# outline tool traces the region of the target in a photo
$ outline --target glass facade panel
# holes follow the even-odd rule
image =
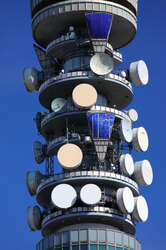
[[[125,235],[123,235],[124,246],[128,246],[129,244],[129,242],[128,235],[123,234]]]
[[[115,233],[115,242],[118,244],[122,245],[122,233],[116,232]]]
[[[60,233],[56,234],[55,238],[56,237],[55,241],[55,245],[61,245],[61,234]]]
[[[88,250],[88,245],[80,245],[80,250]]]
[[[80,240],[81,242],[86,241],[87,241],[87,230],[80,230]]]
[[[70,246],[63,246],[63,250],[70,250]]]
[[[107,232],[107,240],[110,242],[114,242],[114,232],[109,230]]]
[[[69,231],[68,232],[64,232],[63,235],[63,244],[65,244],[69,243],[70,240]]]
[[[97,245],[93,244],[90,245],[90,250],[97,250]]]
[[[49,247],[53,247],[54,245],[54,235],[50,235],[49,238]]]
[[[97,230],[95,230],[91,229],[90,231],[89,229],[89,240],[95,242],[97,242]]]
[[[106,237],[105,233],[106,235],[106,230],[98,230],[98,240],[101,242],[105,242],[106,241]]]
[[[115,250],[115,247],[114,246],[110,246],[109,244],[108,249],[109,250]]]
[[[129,244],[130,248],[134,248],[134,238],[133,237],[129,237]]]
[[[121,247],[116,247],[116,250],[123,250],[123,248]]]
[[[99,245],[99,250],[106,250],[106,245]]]
[[[44,249],[48,249],[48,238],[45,238],[44,241]]]
[[[71,231],[71,241],[74,242],[78,242],[79,241],[78,234],[78,230],[74,231]]]
[[[73,247],[72,245],[72,250],[79,250],[79,245],[74,245]]]

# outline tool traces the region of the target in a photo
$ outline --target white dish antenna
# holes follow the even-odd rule
[[[120,210],[124,213],[129,213],[133,212],[134,206],[134,198],[131,190],[127,187],[123,188],[119,188],[117,191],[116,197],[117,203],[119,207]]]
[[[81,163],[83,158],[83,154],[81,149],[76,145],[74,144],[68,143],[64,145],[58,150],[57,157],[59,164],[64,168],[70,170],[70,169],[74,169],[80,166]]]
[[[132,140],[132,127],[131,122],[125,119],[122,119],[120,125],[120,131],[122,139],[128,142],[131,142]]]
[[[134,171],[134,162],[132,156],[129,154],[122,154],[120,157],[120,167],[123,173],[127,175],[132,175]]]
[[[26,88],[28,92],[33,92],[38,90],[39,84],[39,72],[34,68],[25,68],[23,71],[23,80]]]
[[[151,165],[149,161],[147,160],[142,160],[144,161],[135,162],[134,177],[137,183],[141,186],[147,185],[151,185],[151,184],[153,180],[153,173]]]
[[[56,112],[54,113],[60,113],[58,114],[63,113],[66,111],[67,107],[67,101],[65,99],[61,98],[57,98],[52,101],[51,106],[52,111]]]
[[[136,110],[134,109],[130,109],[129,111],[125,111],[126,114],[128,115],[132,122],[134,122],[138,120],[138,114]]]
[[[106,75],[110,73],[114,67],[113,62],[113,58],[107,54],[105,53],[99,53],[95,54],[91,59],[90,62],[90,67],[93,72],[98,75]]]
[[[31,196],[32,194],[32,196],[36,195],[36,191],[38,186],[41,182],[42,178],[42,174],[38,171],[32,171],[30,172],[31,171],[27,172],[26,177],[26,182],[28,190]]]
[[[137,152],[143,152],[147,151],[149,143],[148,138],[148,136],[146,130],[142,127],[138,127],[140,128],[134,128],[132,132],[132,143],[134,147]]]
[[[148,216],[148,206],[146,201],[144,197],[142,196],[137,196],[139,197],[135,197],[134,200],[134,208],[133,215],[136,221],[141,222],[141,221],[144,222],[147,220]]]
[[[41,212],[39,207],[37,206],[31,207],[33,206],[29,206],[27,209],[27,218],[28,224],[31,230],[33,231],[40,230],[41,228]]]
[[[80,84],[74,88],[72,95],[72,98],[75,105],[79,108],[88,109],[92,107],[96,102],[97,100],[97,92],[95,88],[91,85],[83,83],[84,84]]]
[[[88,205],[94,205],[98,203],[101,199],[101,191],[99,187],[97,185],[93,184],[85,184],[87,185],[83,186],[80,192],[80,197],[83,203],[87,204]]]
[[[143,60],[139,60],[141,61],[134,62],[130,64],[129,73],[131,80],[136,86],[142,85],[146,85],[148,83],[149,77],[148,69],[146,64]]]
[[[36,141],[35,140],[33,147],[32,148],[36,162],[39,164],[41,164],[44,160],[45,156],[44,158],[43,145],[40,143],[42,142]]]
[[[51,199],[53,203],[57,208],[61,209],[65,209],[69,208],[75,204],[77,198],[77,194],[75,190],[71,185],[67,184],[58,184],[53,190],[51,194]]]

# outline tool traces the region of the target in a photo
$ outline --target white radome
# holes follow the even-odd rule
[[[80,192],[80,197],[83,203],[84,203],[88,205],[92,205],[96,204],[100,201],[101,197],[101,191],[99,187],[97,185],[93,184],[87,184],[83,186]]]
[[[153,180],[153,173],[151,165],[149,161],[147,160],[142,160],[144,161],[135,162],[134,175],[134,177],[136,181],[140,186],[147,185],[151,185],[151,184]]]
[[[122,154],[120,157],[120,167],[123,173],[127,175],[132,175],[134,171],[134,162],[132,156],[129,154]]]
[[[117,203],[120,209],[123,213],[129,213],[133,212],[134,206],[134,198],[131,190],[129,189],[131,188],[126,187],[124,188],[119,188],[117,191],[116,197]]]
[[[146,85],[148,83],[149,77],[148,69],[146,64],[143,60],[139,60],[139,61],[131,63],[130,65],[129,72],[131,80],[136,86],[142,85]]]
[[[127,113],[132,122],[134,122],[138,120],[138,114],[136,110],[134,109],[129,109],[131,110],[124,112]]]
[[[134,208],[133,215],[136,221],[141,222],[141,221],[144,222],[147,220],[148,216],[148,206],[146,201],[144,197],[142,196],[137,196],[139,197],[135,197],[134,200]]]
[[[57,208],[61,209],[65,209],[69,208],[75,204],[77,198],[77,194],[75,190],[71,185],[67,184],[59,184],[52,190],[51,197],[52,202]]]
[[[64,145],[58,150],[57,157],[58,161],[61,166],[66,169],[74,169],[78,167],[79,167],[82,162],[83,156],[82,150],[76,145],[71,143],[68,143]]]
[[[95,88],[91,85],[90,84],[82,83],[75,87],[72,93],[72,98],[74,103],[78,108],[87,109],[91,108],[96,102],[97,100],[97,92]]]
[[[144,152],[147,151],[149,144],[148,136],[146,130],[142,127],[138,127],[140,128],[134,128],[132,131],[132,143],[134,147],[137,152],[142,152],[140,151]]]
[[[131,122],[126,119],[122,119],[120,125],[120,131],[122,139],[128,142],[131,142],[132,140],[132,127]]]

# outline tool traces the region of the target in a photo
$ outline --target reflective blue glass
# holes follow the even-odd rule
[[[106,113],[93,113],[88,115],[88,120],[90,125],[92,137],[95,139],[98,138],[109,139],[110,137],[111,132],[114,119],[114,115]]]
[[[109,32],[111,24],[113,17],[114,16],[106,13],[90,13],[92,14],[87,14],[86,17],[88,24],[89,29],[91,36],[91,38],[100,38],[107,39]]]

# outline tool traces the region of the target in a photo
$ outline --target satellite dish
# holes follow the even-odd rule
[[[32,147],[35,159],[38,164],[40,164],[44,161],[44,157],[43,146],[41,143],[42,142],[36,141],[35,140],[33,147]]]
[[[94,205],[98,203],[101,199],[101,191],[99,187],[97,185],[93,184],[88,184],[84,185],[81,189],[80,193],[80,197],[83,203],[84,203],[88,205]]]
[[[51,194],[51,199],[53,203],[57,208],[61,209],[65,209],[69,208],[75,204],[77,198],[77,194],[75,190],[71,185],[67,184],[58,184],[53,190]]]
[[[122,154],[120,157],[120,167],[123,173],[127,175],[132,175],[134,171],[134,164],[132,156],[129,154]]]
[[[56,113],[60,113],[58,114],[63,113],[66,111],[67,107],[67,101],[65,99],[61,98],[57,98],[53,100],[51,104],[51,109]]]
[[[134,62],[130,64],[129,73],[131,80],[136,86],[142,85],[146,85],[148,83],[149,77],[148,69],[146,63],[144,61],[140,60],[141,61]]]
[[[28,190],[31,196],[32,194],[32,196],[36,195],[36,191],[38,186],[41,182],[42,178],[42,174],[38,171],[28,171],[26,175],[26,182]]]
[[[151,165],[149,161],[147,160],[142,160],[144,161],[135,162],[134,177],[136,181],[140,186],[147,185],[151,185],[151,184],[153,180],[153,173]]]
[[[97,92],[93,86],[88,84],[82,83],[84,84],[79,84],[79,85],[75,87],[72,93],[72,98],[75,105],[79,108],[88,109],[90,108],[96,103],[97,99]]]
[[[91,59],[90,62],[90,67],[93,72],[98,75],[106,75],[110,73],[114,67],[113,62],[113,58],[107,54],[105,53],[99,53],[95,54]]]
[[[138,120],[138,114],[136,110],[134,109],[130,109],[129,111],[125,111],[126,114],[127,112],[127,114],[133,123],[134,122]]]
[[[128,142],[131,142],[132,140],[132,127],[131,122],[125,119],[122,119],[120,125],[120,132],[122,139]]]
[[[58,150],[57,157],[59,164],[64,168],[70,170],[70,169],[74,169],[80,166],[81,163],[83,158],[83,154],[81,150],[77,145],[69,143],[68,143],[64,145]]]
[[[34,68],[25,68],[23,71],[23,80],[26,88],[28,92],[30,92],[37,91],[39,87],[39,72]]]
[[[39,207],[37,206],[31,207],[33,206],[29,206],[27,209],[27,218],[28,224],[31,230],[33,231],[40,230],[41,228],[41,212]]]
[[[120,210],[124,213],[131,213],[133,211],[134,207],[134,198],[131,190],[127,187],[123,188],[119,188],[117,191],[116,197],[117,203],[119,207]]]
[[[132,132],[132,143],[134,147],[137,152],[142,152],[140,151],[144,152],[147,151],[149,143],[148,138],[148,136],[146,130],[142,127],[138,127],[140,128],[134,128]]]
[[[145,222],[147,220],[148,216],[148,206],[146,201],[144,197],[142,196],[137,196],[139,197],[135,197],[134,200],[134,208],[133,215],[136,221],[140,222],[141,221]]]

